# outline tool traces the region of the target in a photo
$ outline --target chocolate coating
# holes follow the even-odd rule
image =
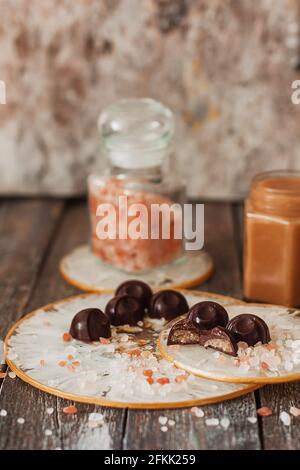
[[[81,341],[86,342],[98,341],[100,337],[105,338],[111,338],[111,332],[110,323],[108,317],[99,309],[93,308],[89,308],[81,311],[76,314],[72,321],[71,326],[69,332],[73,338]]]
[[[254,346],[257,342],[267,343],[271,340],[270,335],[269,329],[267,325],[264,320],[257,316],[252,314],[240,314],[230,320],[227,326],[227,329],[232,332],[237,342],[241,341],[245,342],[250,346]]]
[[[185,298],[182,294],[176,291],[172,290],[164,290],[159,292],[158,292],[152,296],[150,304],[149,315],[152,318],[164,318],[169,321],[175,318],[179,315],[186,313],[190,309]]]
[[[184,319],[177,321],[171,328],[168,337],[167,344],[169,345],[182,344],[180,345],[193,344],[200,344],[200,337],[201,333],[199,329],[193,325],[193,323]]]
[[[216,350],[232,356],[237,356],[238,346],[234,336],[229,330],[222,327],[217,326],[210,330],[202,330],[201,333],[200,343],[206,348],[212,348]]]
[[[143,319],[144,312],[144,308],[140,301],[136,298],[132,296],[126,295],[120,295],[111,299],[108,303],[106,307],[105,312],[107,316],[110,320],[111,324],[115,326],[126,325],[134,326]]]
[[[227,312],[221,305],[215,302],[209,301],[204,301],[196,304],[189,310],[188,315],[188,319],[196,326],[200,329],[209,330],[217,326],[227,327],[226,326],[229,320]]]
[[[153,294],[152,290],[151,290],[150,286],[143,282],[138,280],[129,280],[119,285],[115,292],[115,296],[123,295],[127,295],[132,296],[138,299],[142,304],[145,309],[149,308],[151,298]]]

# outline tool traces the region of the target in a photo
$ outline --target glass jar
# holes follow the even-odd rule
[[[274,171],[258,175],[253,181],[249,197],[246,202],[245,209],[245,237],[244,260],[244,295],[248,299],[290,306],[300,306],[300,172],[292,171]]]
[[[174,118],[172,112],[157,101],[146,98],[139,99],[123,99],[105,109],[100,116],[99,123],[103,152],[107,156],[108,166],[103,175],[90,175],[88,182],[91,225],[92,233],[91,242],[93,253],[104,262],[126,271],[137,272],[148,270],[173,261],[182,255],[183,249],[182,232],[175,234],[175,228],[182,219],[181,205],[185,197],[185,184],[171,169],[170,160],[172,156],[172,143],[174,132]],[[104,214],[106,208],[111,209],[108,222],[116,221],[116,228],[111,224],[107,224],[106,231],[109,235],[103,234]],[[153,232],[153,218],[150,211],[153,206],[160,206],[161,212],[154,224],[154,236]],[[161,220],[167,223],[170,234],[166,237],[162,232]],[[132,212],[133,207],[138,210]]]

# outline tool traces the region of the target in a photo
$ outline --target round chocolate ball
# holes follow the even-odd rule
[[[179,292],[172,290],[165,290],[158,292],[152,296],[150,304],[149,315],[152,318],[158,318],[156,319],[164,318],[169,321],[185,313],[189,310],[188,304],[184,296]]]
[[[189,310],[188,315],[188,319],[196,326],[200,329],[209,330],[213,328],[218,326],[225,327],[229,320],[227,312],[224,307],[217,303],[212,301],[203,301],[196,304]]]
[[[130,280],[125,282],[118,286],[115,293],[116,296],[123,295],[128,295],[137,298],[146,310],[149,308],[150,301],[153,293],[149,285],[144,282],[137,280]]]
[[[257,316],[252,314],[240,314],[230,320],[226,328],[233,333],[235,338],[237,342],[242,341],[248,344],[248,346],[253,346],[257,343],[260,342],[264,344],[268,343],[271,339],[269,329],[267,325],[264,320]]]
[[[111,299],[108,303],[106,307],[105,312],[110,320],[112,325],[116,326],[125,325],[135,326],[140,321],[143,319],[144,312],[144,308],[140,301],[136,298],[132,296],[126,295],[120,295]]]
[[[94,308],[89,308],[81,311],[76,314],[72,321],[70,329],[70,333],[73,338],[81,341],[86,342],[98,341],[100,337],[105,338],[111,338],[111,332],[110,323],[108,318],[100,309]]]

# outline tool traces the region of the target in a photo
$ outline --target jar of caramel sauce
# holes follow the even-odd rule
[[[290,306],[300,306],[300,172],[294,171],[273,171],[258,175],[252,182],[250,193],[245,205],[245,233],[244,256],[244,294],[247,299]]]

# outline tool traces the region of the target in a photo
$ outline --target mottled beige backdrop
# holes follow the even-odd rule
[[[300,68],[299,0],[14,0],[0,0],[0,77],[7,85],[7,105],[0,105],[0,193],[31,194],[39,193],[72,195],[84,192],[86,174],[97,166],[101,168],[104,162],[99,152],[99,139],[96,124],[98,114],[104,106],[120,97],[149,96],[163,101],[176,113],[178,124],[176,152],[179,166],[188,178],[190,195],[213,198],[237,198],[243,195],[253,174],[264,169],[300,167],[300,107],[291,103],[291,82],[298,78],[297,62]]]

